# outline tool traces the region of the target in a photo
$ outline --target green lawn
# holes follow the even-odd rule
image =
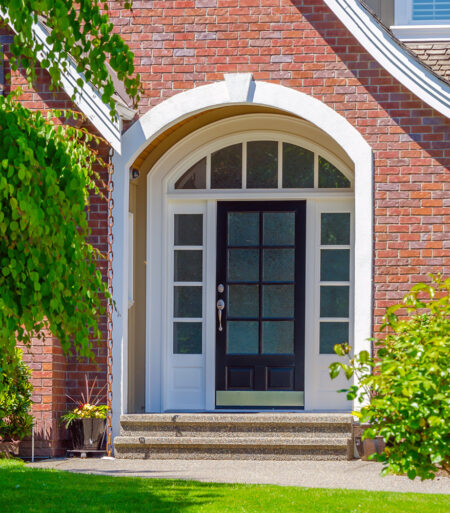
[[[261,485],[216,484],[186,481],[86,475],[50,470],[32,469],[20,462],[9,462],[0,459],[0,513],[40,512],[51,513],[145,512],[158,513],[208,513],[212,512],[255,513],[266,512],[285,513],[289,512],[308,513],[357,513],[448,513],[450,509],[449,496],[436,495],[297,488]]]

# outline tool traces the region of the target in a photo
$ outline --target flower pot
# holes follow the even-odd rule
[[[374,439],[368,439],[362,440],[363,433],[366,429],[370,427],[370,424],[354,424],[354,436],[355,444],[358,454],[363,461],[373,461],[369,460],[369,456],[376,453],[381,455],[384,451],[385,447],[385,442],[383,437],[377,437]]]
[[[1,455],[7,458],[16,457],[18,457],[19,453],[19,445],[20,441],[18,440],[10,440],[8,441],[0,439],[0,455]]]
[[[76,419],[71,422],[69,426],[69,430],[73,445],[73,449],[96,450],[100,450],[104,440],[106,421],[105,419],[93,418],[86,418],[84,419]]]
[[[355,441],[357,450],[359,455],[363,461],[372,461],[368,458],[373,454],[383,454],[385,447],[385,442],[383,437],[377,437],[374,439],[364,439],[366,440],[356,439]]]

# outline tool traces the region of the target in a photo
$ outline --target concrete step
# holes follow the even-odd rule
[[[114,441],[115,458],[156,459],[176,459],[180,458],[191,459],[223,459],[295,459],[348,459],[352,449],[351,439],[344,437],[330,439],[322,438],[309,438],[273,437],[269,438],[239,437],[228,436],[219,438],[205,437],[184,437],[176,439],[172,437],[127,437],[116,437]]]
[[[353,452],[352,425],[354,420],[350,414],[270,413],[179,413],[169,414],[130,414],[121,416],[121,433],[114,441],[115,457],[120,458],[134,458],[171,459],[175,458],[200,459],[351,459]]]
[[[162,414],[122,415],[121,420],[121,436],[194,436],[198,433],[199,437],[209,433],[217,437],[222,433],[244,436],[250,432],[256,437],[263,437],[270,436],[274,433],[290,436],[297,436],[301,434],[305,436],[314,436],[320,434],[324,436],[343,436],[351,434],[353,421],[352,416],[348,414],[288,414],[258,413],[254,414]]]

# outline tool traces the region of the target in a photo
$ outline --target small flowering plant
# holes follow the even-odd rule
[[[85,387],[86,385],[85,393],[81,392],[81,400],[76,400],[66,394],[69,399],[77,406],[74,409],[70,410],[61,416],[61,422],[65,423],[65,427],[68,428],[73,421],[77,419],[83,419],[92,418],[105,419],[106,417],[108,407],[104,404],[100,404],[105,397],[104,392],[106,385],[98,392],[94,394],[94,390],[97,383],[97,378],[95,378],[90,389],[87,376],[85,376]]]

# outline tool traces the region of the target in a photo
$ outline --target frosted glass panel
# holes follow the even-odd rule
[[[276,188],[278,184],[278,142],[274,141],[256,141],[247,143],[247,188]]]
[[[349,286],[320,286],[320,317],[341,317],[345,318],[349,316]]]
[[[211,188],[215,189],[230,188],[242,188],[242,144],[236,144],[217,151],[211,154]]]
[[[349,281],[350,275],[350,250],[330,250],[321,250],[321,281]]]
[[[174,245],[197,245],[201,246],[203,243],[203,214],[175,214],[174,219]]]
[[[258,335],[258,321],[228,321],[227,326],[227,354],[258,354],[259,350]]]
[[[282,282],[294,280],[295,268],[295,249],[263,249],[263,281],[278,281]]]
[[[267,354],[293,354],[294,350],[294,321],[264,321],[262,324],[263,333],[262,342],[262,353]]]
[[[314,187],[314,153],[304,148],[288,143],[283,143],[283,181],[282,186],[286,188],[310,188]]]
[[[263,317],[268,318],[289,318],[294,316],[294,285],[263,285]]]
[[[237,318],[258,318],[259,312],[259,285],[230,285],[228,288],[228,317]]]
[[[270,212],[263,214],[263,244],[266,245],[271,246],[294,245],[295,241],[295,212]]]
[[[179,282],[187,281],[194,282],[202,282],[202,250],[175,250],[174,255],[174,281]]]
[[[175,322],[173,330],[173,350],[174,354],[202,354],[202,322]]]
[[[334,345],[343,343],[349,341],[349,326],[348,322],[320,322],[320,354],[334,354]]]
[[[350,244],[350,213],[321,213],[321,245],[346,245]]]
[[[228,246],[259,246],[259,214],[252,212],[228,212]]]
[[[174,317],[181,318],[202,318],[202,287],[198,286],[174,286]]]
[[[259,279],[259,250],[255,249],[230,249],[228,252],[228,281],[257,282]]]
[[[206,157],[195,164],[190,168],[179,178],[175,184],[175,189],[206,189]]]

